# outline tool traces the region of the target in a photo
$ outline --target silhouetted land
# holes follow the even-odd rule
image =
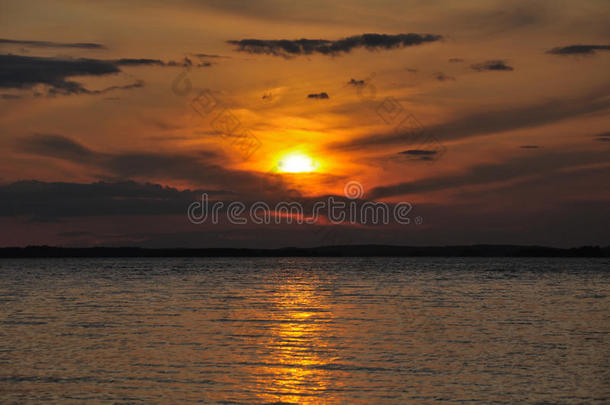
[[[551,257],[610,257],[610,247],[588,246],[566,249],[536,246],[500,245],[438,246],[423,247],[376,245],[347,245],[345,246],[325,246],[309,248],[249,249],[238,248],[164,249],[151,249],[135,247],[108,247],[74,248],[39,246],[0,248],[0,258],[107,257],[355,257],[359,256],[372,257]]]

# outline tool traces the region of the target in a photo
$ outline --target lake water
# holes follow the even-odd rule
[[[0,403],[173,404],[202,403],[234,404],[285,403],[312,404],[540,403],[610,403],[610,260],[598,259],[327,258],[283,258],[141,259],[0,260]]]

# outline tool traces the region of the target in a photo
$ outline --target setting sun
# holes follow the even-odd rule
[[[313,159],[305,154],[299,153],[291,153],[281,158],[278,164],[278,171],[283,172],[290,173],[294,173],[311,172],[316,170],[316,165]]]

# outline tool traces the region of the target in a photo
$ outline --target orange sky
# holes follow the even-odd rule
[[[473,1],[453,2],[387,1],[312,1],[300,4],[278,1],[123,1],[87,2],[62,0],[12,2],[0,0],[0,39],[0,54],[5,55],[0,78],[1,181],[6,202],[0,246],[36,243],[85,245],[111,243],[214,245],[214,239],[187,236],[202,232],[183,223],[178,209],[124,214],[140,226],[138,233],[123,227],[116,211],[90,211],[38,222],[36,208],[9,210],[25,196],[9,185],[24,180],[78,184],[125,182],[160,184],[180,190],[221,190],[239,199],[281,198],[282,193],[269,188],[268,182],[282,175],[282,187],[296,188],[303,196],[341,195],[346,181],[360,181],[369,199],[410,202],[426,213],[426,226],[417,231],[367,229],[355,237],[360,242],[427,244],[462,243],[521,243],[561,245],[610,243],[610,233],[601,225],[609,219],[610,95],[609,5],[607,1]],[[280,47],[256,53],[227,41],[321,39],[331,42],[367,33],[437,35],[443,38],[415,45],[356,47],[334,53],[282,54]],[[45,81],[53,61],[75,61],[80,58],[112,64],[121,59],[152,59],[162,63],[116,64],[116,74],[66,74],[59,79],[76,83],[80,90],[66,91],[65,83]],[[305,153],[316,163],[316,173],[277,175],[278,161],[289,152]],[[241,131],[261,145],[245,155],[214,119],[223,113],[235,118]],[[204,91],[218,104],[211,112],[200,116],[193,108],[193,99]],[[252,229],[242,244],[258,246],[262,230]],[[383,115],[391,102],[409,122]],[[282,231],[263,244],[271,246],[286,243]],[[318,244],[316,238],[295,236],[294,244]],[[222,232],[217,237],[230,245],[235,238]],[[143,214],[154,215],[159,226],[152,227]],[[60,206],[72,197],[59,194],[56,201]],[[187,57],[193,67],[170,66],[173,60],[180,66]],[[549,51],[575,45],[587,45],[575,50]],[[27,63],[41,70],[21,69],[17,63]],[[60,45],[91,42],[99,47]]]

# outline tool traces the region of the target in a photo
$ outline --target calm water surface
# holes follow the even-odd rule
[[[305,258],[217,259],[73,259],[0,261],[0,403],[173,404],[199,403],[224,404],[283,403],[313,404],[540,403],[610,403],[610,261],[601,259],[491,259]]]

